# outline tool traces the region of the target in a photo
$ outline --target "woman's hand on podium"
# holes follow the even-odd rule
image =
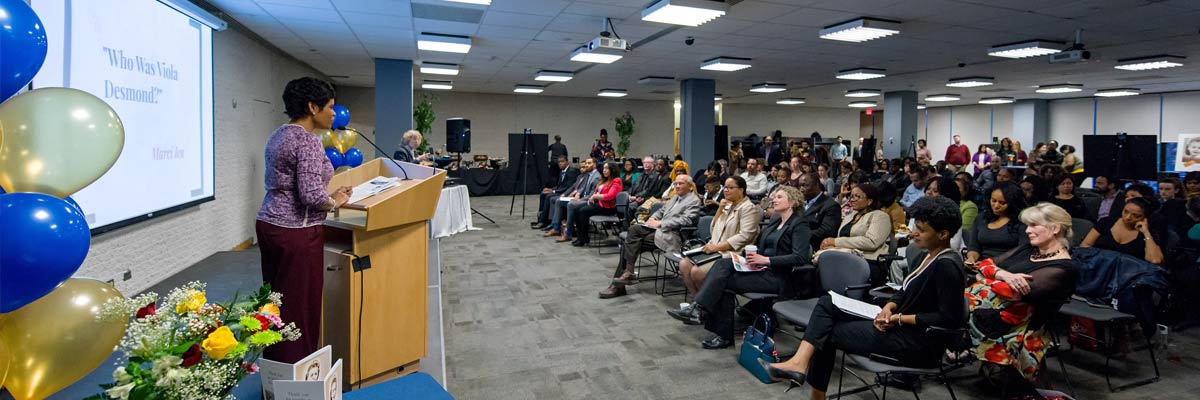
[[[334,192],[330,194],[330,198],[334,201],[333,209],[337,209],[348,202],[353,189],[352,187],[348,186],[344,186],[337,188]]]

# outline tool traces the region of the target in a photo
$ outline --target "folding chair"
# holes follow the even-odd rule
[[[948,391],[952,400],[957,399],[947,376],[948,372],[967,364],[957,364],[949,365],[939,361],[937,366],[915,366],[905,365],[896,359],[876,354],[865,355],[849,354],[843,351],[839,377],[837,398],[851,394],[869,390],[874,394],[874,387],[882,386],[882,400],[886,400],[888,385],[884,384],[894,374],[913,375],[923,377],[933,377],[941,381]],[[843,378],[847,370],[845,366],[847,358],[864,369],[876,375],[876,382],[844,393],[842,387]],[[966,329],[948,329],[937,327],[930,327],[926,329],[926,335],[943,335],[950,341],[956,336],[961,337],[966,335]],[[915,397],[919,400],[918,386],[914,385],[912,391]]]
[[[828,251],[821,254],[816,268],[823,292],[832,290],[840,294],[857,299],[862,299],[870,287],[870,268],[865,259],[852,253],[837,251]],[[780,319],[787,321],[799,327],[806,327],[814,309],[819,301],[819,297],[814,299],[796,300],[791,300],[775,303],[772,308]],[[821,265],[829,265],[822,269]]]
[[[609,231],[618,236],[623,222],[628,220],[629,214],[629,195],[625,192],[619,192],[615,200],[616,204],[615,207],[616,215],[597,215],[589,218],[590,225],[597,227],[597,233],[603,235],[604,239],[610,236]],[[590,244],[598,248],[598,255],[604,255],[603,248],[610,246],[594,239]]]
[[[1076,218],[1072,218],[1072,230],[1073,234],[1070,240],[1071,247],[1077,247],[1092,229],[1094,225],[1092,222],[1085,219]]]
[[[1092,306],[1085,302],[1072,300],[1060,308],[1059,313],[1071,317],[1082,317],[1096,322],[1098,327],[1102,325],[1111,326],[1121,324],[1139,324],[1135,316],[1121,312],[1107,306]],[[1103,351],[1105,358],[1105,369],[1104,374],[1107,385],[1112,393],[1156,382],[1160,379],[1160,373],[1154,352],[1154,346],[1150,340],[1151,334],[1143,334],[1146,340],[1146,347],[1154,372],[1154,376],[1114,387],[1110,375],[1111,371],[1110,364],[1112,353],[1113,338],[1109,330],[1105,329],[1102,339],[1080,334],[1086,338],[1101,343],[1104,347]]]
[[[679,263],[682,258],[676,253],[665,254],[666,261],[663,273],[656,274],[655,287],[656,293],[665,296],[684,293],[685,301],[687,298],[686,288],[671,291],[667,291],[666,288],[669,278],[679,277]],[[705,244],[711,239],[711,225],[713,218],[712,216],[702,216],[695,227],[686,227],[681,229],[681,233],[690,238],[685,240],[684,249]]]

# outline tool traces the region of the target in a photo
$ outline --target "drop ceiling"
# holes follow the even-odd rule
[[[545,84],[532,79],[538,70],[577,71],[570,82],[548,84],[541,96],[594,97],[601,88],[627,89],[631,99],[670,100],[678,96],[678,88],[637,84],[645,76],[714,79],[725,103],[774,104],[778,98],[806,98],[807,104],[795,107],[845,107],[852,99],[843,94],[852,89],[913,90],[921,94],[957,93],[963,100],[936,105],[974,104],[981,98],[1002,95],[1018,99],[1078,97],[1080,93],[1052,95],[1034,93],[1036,86],[1063,83],[1083,84],[1086,96],[1098,89],[1136,87],[1147,93],[1200,89],[1200,0],[1080,1],[1006,0],[756,0],[732,1],[727,15],[694,28],[641,21],[640,12],[653,0],[493,0],[489,7],[439,0],[207,0],[211,4],[275,46],[333,78],[338,85],[373,86],[375,57],[460,64],[460,75],[452,77],[455,91],[510,94],[517,84]],[[1014,60],[987,56],[987,47],[1030,39],[1048,39],[1071,43],[1076,29],[1083,29],[1083,39],[1094,60],[1078,64],[1049,64],[1044,57]],[[818,39],[820,28],[864,16],[901,21],[900,34],[860,44]],[[569,61],[570,52],[599,34],[604,16],[612,19],[616,34],[636,46],[619,61],[605,65]],[[416,35],[422,32],[472,36],[474,44],[467,55],[416,50]],[[1113,69],[1117,59],[1169,53],[1189,57],[1184,67],[1138,72]],[[718,56],[752,58],[752,67],[734,73],[700,70],[704,61]],[[836,80],[836,71],[861,67],[887,69],[887,77],[862,81]],[[996,85],[973,88],[945,88],[948,79],[969,76],[995,77]],[[786,82],[788,91],[768,94],[750,93],[751,85],[763,82]],[[696,39],[693,45],[684,44],[687,36]],[[417,81],[425,77],[414,70]]]

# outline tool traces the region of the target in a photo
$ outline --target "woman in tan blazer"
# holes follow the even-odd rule
[[[730,258],[732,253],[740,252],[744,246],[754,243],[757,238],[762,217],[762,212],[746,195],[747,185],[745,179],[739,176],[731,176],[725,180],[723,191],[724,198],[719,205],[718,210],[712,221],[711,230],[711,239],[702,247],[706,254],[720,252],[723,258]],[[704,281],[712,262],[701,265],[695,265],[687,258],[683,258],[679,263],[681,277],[689,293],[695,294]]]
[[[893,229],[890,216],[880,209],[879,190],[876,185],[869,183],[861,183],[852,189],[849,199],[853,211],[847,217],[843,218],[841,227],[838,232],[837,237],[824,239],[820,246],[822,250],[833,248],[851,249],[860,251],[872,266],[873,281],[877,279],[876,275],[882,276],[882,270],[878,264],[878,258],[886,254],[888,250],[888,245]]]

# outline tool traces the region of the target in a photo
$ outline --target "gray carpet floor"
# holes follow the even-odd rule
[[[494,225],[476,216],[474,224],[484,230],[463,233],[443,240],[443,278],[448,390],[458,399],[672,399],[808,398],[807,386],[784,394],[785,384],[763,385],[737,365],[737,346],[722,350],[703,350],[698,343],[710,335],[700,327],[683,325],[665,314],[667,307],[677,307],[682,296],[660,297],[648,282],[631,287],[629,296],[601,301],[596,293],[607,285],[618,255],[598,255],[595,248],[577,248],[540,237],[542,232],[527,227],[536,212],[537,196],[526,197],[527,217],[520,219],[521,199],[517,197],[514,215],[509,216],[510,196],[472,198],[472,206],[496,220]],[[1196,398],[1199,392],[1200,328],[1169,335],[1169,344],[1158,355],[1162,381],[1111,395],[1103,379],[1103,357],[1080,350],[1063,356],[1077,399],[1151,399]],[[957,398],[995,398],[994,392],[977,377],[975,365],[951,373]],[[1152,373],[1145,351],[1113,361],[1114,381],[1123,382]],[[927,380],[919,391],[922,399],[949,399],[944,386]],[[1050,360],[1049,380],[1060,390],[1067,390],[1056,360]],[[776,335],[781,351],[791,353],[798,342],[784,335]],[[891,390],[887,394],[910,399],[912,394]],[[848,398],[873,399],[869,392]],[[847,386],[858,385],[847,376]]]

